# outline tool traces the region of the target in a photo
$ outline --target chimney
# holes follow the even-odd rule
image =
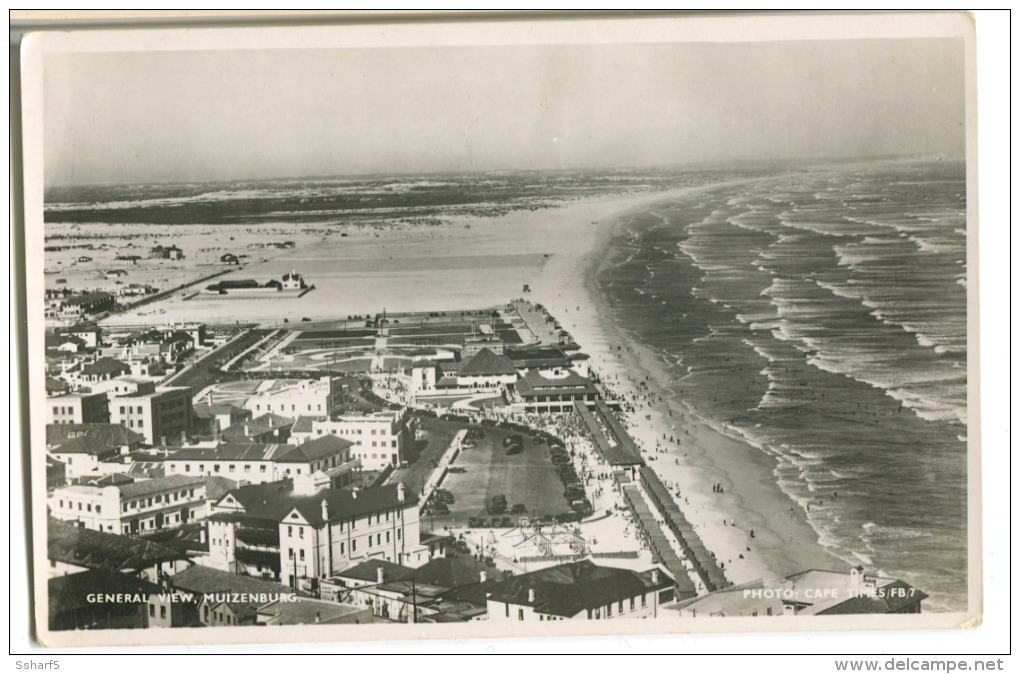
[[[186,430],[181,429],[181,440],[182,444],[186,444],[188,439],[187,438],[187,434]]]
[[[249,424],[245,421],[243,428],[243,432],[244,436],[249,437]]]
[[[528,591],[528,602],[532,604],[535,602],[535,596],[536,596],[534,588],[530,588]]]
[[[358,487],[356,487],[352,489],[352,497],[353,499],[357,499],[358,491]]]
[[[384,581],[384,570],[382,566],[378,566],[376,574],[376,580],[377,584],[382,584]]]
[[[325,498],[321,501],[321,516],[324,521],[329,521],[329,511],[328,504]]]
[[[205,528],[201,528],[203,529],[200,529],[200,542],[201,544],[205,544],[207,539],[207,533]]]
[[[660,580],[659,568],[652,569],[651,580],[654,585],[658,584]]]
[[[314,622],[318,624],[321,620],[321,615],[320,611],[315,613]]]
[[[398,502],[403,503],[405,500],[405,487],[402,481],[397,484],[397,488],[396,493]]]
[[[855,587],[861,584],[862,576],[864,570],[862,566],[856,566],[851,569],[850,574],[850,586]]]
[[[796,615],[796,609],[794,605],[789,603],[783,603],[783,615]]]
[[[165,436],[160,436],[160,445],[164,447],[166,446],[166,436],[164,435]]]
[[[487,574],[484,570],[480,572],[480,582],[484,584],[487,580]]]

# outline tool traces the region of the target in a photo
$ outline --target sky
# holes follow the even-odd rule
[[[965,153],[965,95],[962,39],[899,39],[752,43],[697,43],[228,51],[184,51],[47,54],[44,64],[44,161],[46,185],[229,180],[327,175],[671,165],[696,162],[930,154],[961,156]]]

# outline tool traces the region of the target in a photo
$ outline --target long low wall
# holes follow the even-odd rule
[[[603,418],[608,428],[612,429],[607,419],[614,416],[611,411],[607,413],[599,412],[594,413],[580,401],[574,401],[574,408],[581,418],[593,439],[597,450],[603,459],[611,466],[625,466],[642,465],[643,461],[637,452],[631,453],[625,450],[621,443],[614,444],[610,443],[594,414],[598,414]]]

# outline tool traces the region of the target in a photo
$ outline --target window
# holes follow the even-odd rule
[[[97,504],[95,509],[97,514],[101,514],[101,505],[99,505]]]
[[[523,622],[524,618],[524,612],[523,608],[519,609],[518,610],[518,620]]]
[[[151,604],[149,606],[149,613],[150,617],[155,617],[155,605]]]
[[[64,501],[61,499],[59,502],[59,507],[62,508],[64,507]]]
[[[624,610],[624,604],[623,600],[620,600],[618,604],[618,613],[622,613]]]
[[[400,540],[401,539],[402,529],[397,529],[396,532],[396,536],[397,540]]]
[[[357,551],[356,539],[351,541],[351,552],[353,553]]]
[[[647,597],[644,593],[641,597],[641,604],[642,608],[646,607],[647,603]]]
[[[234,464],[230,464],[228,467],[228,471],[231,472],[235,472],[235,470],[236,466]]]
[[[260,464],[260,473],[265,473],[266,471],[266,465],[262,464],[261,466]]]
[[[166,618],[166,606],[164,605],[165,606],[160,606],[160,616],[161,620]]]
[[[216,473],[220,472],[220,466],[219,464],[215,464],[214,467],[214,472],[216,472]]]
[[[342,541],[340,544],[340,555],[343,556],[345,552],[345,545]]]
[[[299,550],[299,557],[300,561],[304,561],[305,559],[305,551],[306,550],[303,549]]]
[[[510,608],[509,604],[505,604],[505,614],[508,619],[510,615]]]
[[[190,464],[185,464],[184,468],[185,470],[185,472],[190,472]]]
[[[251,465],[247,464],[244,467],[244,472],[246,473],[250,473],[251,471]]]
[[[294,552],[293,548],[289,548],[288,551],[288,559],[294,559]]]
[[[303,527],[299,527],[298,530],[299,538],[302,539],[304,538],[304,531]]]
[[[92,504],[87,504],[87,512],[92,512]]]
[[[629,604],[629,608],[631,611],[635,610],[635,598],[631,596]]]
[[[388,530],[386,533],[386,543],[390,543],[390,533]]]
[[[288,526],[287,529],[287,535],[288,537],[292,537],[293,535],[293,528],[292,526]]]
[[[608,604],[606,608],[606,612],[607,618],[612,616],[612,604]]]

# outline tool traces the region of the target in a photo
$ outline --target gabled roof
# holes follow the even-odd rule
[[[158,543],[139,538],[81,528],[69,523],[50,518],[47,527],[47,559],[93,569],[104,569],[116,571],[134,571],[148,568],[167,561],[186,560],[186,556],[178,551]]]
[[[293,427],[294,419],[270,413],[266,413],[258,417],[246,421],[235,423],[222,431],[225,438],[239,438],[252,437],[285,428]]]
[[[277,583],[263,580],[244,575],[218,570],[204,565],[195,565],[172,576],[173,585],[178,588],[205,595],[214,593],[277,594],[292,594],[293,590]]]
[[[497,354],[487,348],[483,348],[460,366],[458,376],[516,375],[517,371],[512,361],[505,356]]]
[[[302,433],[310,433],[314,432],[314,423],[319,420],[323,420],[327,417],[321,416],[315,416],[299,415],[295,421],[291,429],[291,434]]]
[[[109,293],[100,291],[98,292],[88,293],[70,298],[64,302],[67,304],[72,305],[85,304],[89,304],[93,302],[110,300],[113,296]]]
[[[144,441],[144,437],[136,432],[119,424],[97,423],[86,423],[82,424],[48,424],[46,428],[46,442],[47,446],[59,445],[74,437],[88,437],[113,446],[119,447],[136,445]]]
[[[317,460],[341,452],[354,444],[350,441],[333,435],[324,435],[324,436],[310,440],[290,450],[276,460],[282,463],[304,463]]]
[[[401,580],[413,573],[414,569],[381,559],[371,559],[335,574],[335,578],[352,579],[372,582],[376,582],[378,578],[378,569],[382,568],[384,581]]]
[[[84,365],[81,370],[83,374],[92,376],[109,374],[113,375],[130,372],[131,370],[130,366],[123,362],[113,358],[105,357],[99,359],[95,362]]]
[[[356,494],[351,490],[326,488],[312,494],[299,494],[294,492],[292,479],[282,481],[244,486],[231,491],[230,495],[244,507],[245,515],[259,519],[267,519],[282,522],[290,514],[295,511],[309,523],[316,526],[324,524],[321,512],[321,502],[326,500],[331,523],[389,509],[412,507],[419,501],[411,489],[406,489],[403,503],[397,499],[397,485],[388,485],[358,490]]]
[[[290,445],[275,443],[267,443],[238,442],[234,443],[222,443],[213,448],[207,447],[189,448],[181,449],[169,455],[166,459],[176,461],[184,460],[193,461],[227,461],[231,460],[244,461],[262,461],[275,460],[291,449]]]
[[[84,436],[70,439],[60,445],[56,448],[52,450],[52,454],[86,454],[94,456],[100,456],[117,453],[117,448],[103,441],[93,437]]]
[[[202,479],[206,487],[206,499],[214,502],[224,496],[232,490],[237,488],[237,481],[218,476],[204,476]]]
[[[48,580],[48,595],[49,613],[51,625],[54,617],[66,613],[83,609],[95,611],[102,606],[90,600],[94,594],[124,594],[149,596],[161,593],[161,588],[156,584],[128,574],[105,570],[89,570],[83,572],[53,577]]]
[[[140,480],[133,483],[119,487],[121,498],[132,498],[145,496],[167,490],[195,486],[205,484],[201,478],[189,477],[178,475],[173,475],[164,477],[147,480]]]
[[[416,569],[408,576],[418,582],[448,588],[455,588],[480,582],[481,573],[493,574],[497,571],[471,558],[457,557],[453,558],[439,557]]]
[[[604,606],[651,591],[666,589],[673,586],[673,580],[660,571],[659,583],[652,583],[651,575],[626,569],[599,566],[588,560],[560,565],[514,577],[495,586],[489,598],[500,602],[533,607],[537,612],[570,618],[585,610]],[[535,591],[535,602],[529,601],[529,590]]]
[[[61,392],[70,390],[70,386],[66,381],[52,377],[46,377],[45,385],[47,393]]]

